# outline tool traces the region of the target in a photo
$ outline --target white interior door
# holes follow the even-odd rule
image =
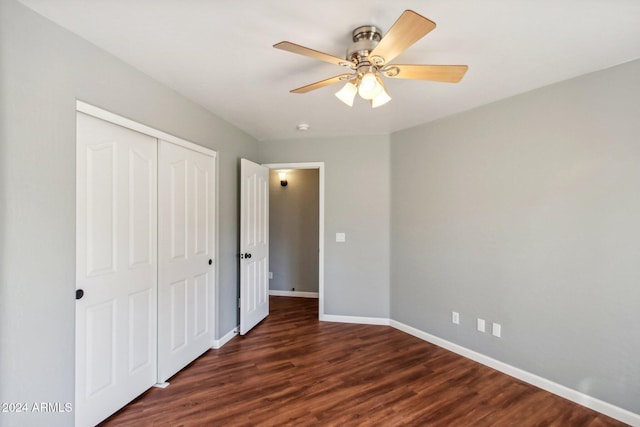
[[[159,205],[159,248],[158,329],[158,382],[163,382],[210,348],[214,341],[214,296],[215,264],[214,256],[215,228],[215,157],[160,140],[158,173]]]
[[[269,249],[268,188],[269,176],[269,169],[245,159],[241,159],[241,173],[240,252],[240,332],[243,336],[269,314],[268,285]]]
[[[157,148],[156,139],[78,112],[77,117],[77,194],[76,281],[77,285],[76,304],[76,393],[75,414],[77,426],[94,426],[156,383],[156,327],[157,235],[156,168]]]

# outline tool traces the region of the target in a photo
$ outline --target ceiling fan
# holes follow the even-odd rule
[[[286,41],[275,44],[275,48],[302,55],[341,66],[351,71],[292,90],[291,93],[304,93],[333,84],[346,81],[344,87],[335,94],[345,104],[352,106],[356,93],[366,100],[370,100],[372,109],[385,104],[392,99],[388,94],[381,77],[423,80],[457,83],[461,80],[468,68],[466,65],[419,65],[389,64],[394,58],[435,28],[435,23],[411,10],[405,10],[383,38],[380,29],[372,25],[360,26],[352,31],[353,44],[347,49],[346,58],[342,58],[325,53]]]

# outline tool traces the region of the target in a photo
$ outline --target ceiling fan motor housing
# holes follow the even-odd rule
[[[361,26],[353,30],[352,34],[352,38],[354,42],[347,50],[346,59],[355,62],[356,66],[363,62],[368,62],[367,58],[370,53],[378,44],[382,37],[381,31],[376,27],[372,25],[367,25],[365,26]]]

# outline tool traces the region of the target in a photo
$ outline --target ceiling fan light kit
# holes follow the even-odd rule
[[[352,107],[356,94],[370,102],[372,109],[383,105],[391,100],[381,77],[426,80],[455,83],[460,81],[468,69],[467,65],[390,65],[391,61],[406,49],[435,28],[435,23],[411,10],[406,10],[394,24],[384,37],[379,29],[372,25],[360,26],[352,31],[353,44],[347,49],[346,58],[341,58],[286,41],[275,44],[274,47],[279,49],[335,64],[350,70],[352,72],[339,75],[292,90],[291,93],[304,93],[333,84],[346,81],[345,85],[334,95],[347,105]]]

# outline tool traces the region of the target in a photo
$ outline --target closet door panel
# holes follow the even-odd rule
[[[215,175],[215,158],[165,141],[159,141],[159,276],[158,301],[159,310],[158,361],[158,382],[164,381],[213,346],[214,338],[214,263],[215,197],[214,189]]]
[[[156,318],[157,260],[156,249],[157,208],[156,189],[157,139],[84,114],[77,113],[77,181],[76,286],[82,293],[76,303],[76,396],[75,413],[77,426],[95,425],[152,386],[156,379]]]

